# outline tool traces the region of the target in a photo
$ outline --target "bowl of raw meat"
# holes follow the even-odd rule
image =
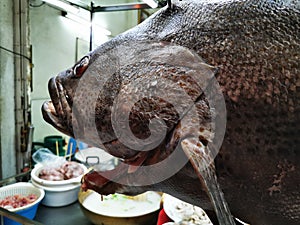
[[[36,187],[30,183],[22,182],[9,185],[0,188],[0,207],[4,208],[10,211],[25,217],[29,219],[33,219],[35,217],[38,206],[44,197],[45,193],[43,189]],[[4,225],[15,225],[20,223],[6,217],[3,217]]]
[[[37,164],[31,172],[31,181],[34,186],[41,188],[45,191],[45,197],[42,202],[43,205],[54,207],[59,207],[63,206],[68,205],[74,202],[78,199],[78,194],[81,184],[81,179],[83,175],[87,172],[87,168],[82,164],[76,162],[70,161],[66,161],[58,165],[47,165]]]

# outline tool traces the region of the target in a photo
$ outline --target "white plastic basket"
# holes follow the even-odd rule
[[[22,182],[18,182],[20,183],[17,183],[5,186],[0,188],[0,200],[2,200],[8,196],[19,195],[26,196],[30,194],[33,194],[37,196],[37,200],[27,205],[21,207],[10,209],[8,210],[14,212],[15,212],[23,210],[31,207],[39,203],[44,197],[45,193],[43,189],[35,187],[30,183]]]
[[[46,180],[39,178],[39,175],[40,171],[45,167],[41,164],[36,164],[34,168],[32,169],[31,174],[31,179],[36,183],[42,186],[49,187],[56,187],[61,186],[63,187],[68,186],[73,187],[74,185],[76,186],[80,184],[81,184],[81,180],[84,173],[85,174],[87,171],[87,167],[82,164],[79,164],[79,166],[81,166],[83,170],[83,174],[77,177],[66,180],[56,181]]]

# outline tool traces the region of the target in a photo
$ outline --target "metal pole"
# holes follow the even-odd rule
[[[90,18],[90,40],[89,51],[92,51],[93,47],[93,18],[94,8],[94,4],[95,3],[91,2]]]

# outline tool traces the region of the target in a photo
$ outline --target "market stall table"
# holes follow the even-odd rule
[[[62,207],[48,207],[41,204],[38,209],[36,216],[34,220],[42,223],[45,225],[71,225],[69,224],[78,225],[92,225],[92,224],[84,215],[80,208],[79,202],[75,202],[75,203]]]

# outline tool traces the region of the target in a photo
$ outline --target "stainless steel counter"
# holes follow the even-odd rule
[[[48,207],[41,204],[40,203],[35,219],[34,217],[34,221],[37,221],[45,225],[92,225],[84,215],[81,210],[78,202],[76,202],[72,204],[67,206],[61,207]]]

